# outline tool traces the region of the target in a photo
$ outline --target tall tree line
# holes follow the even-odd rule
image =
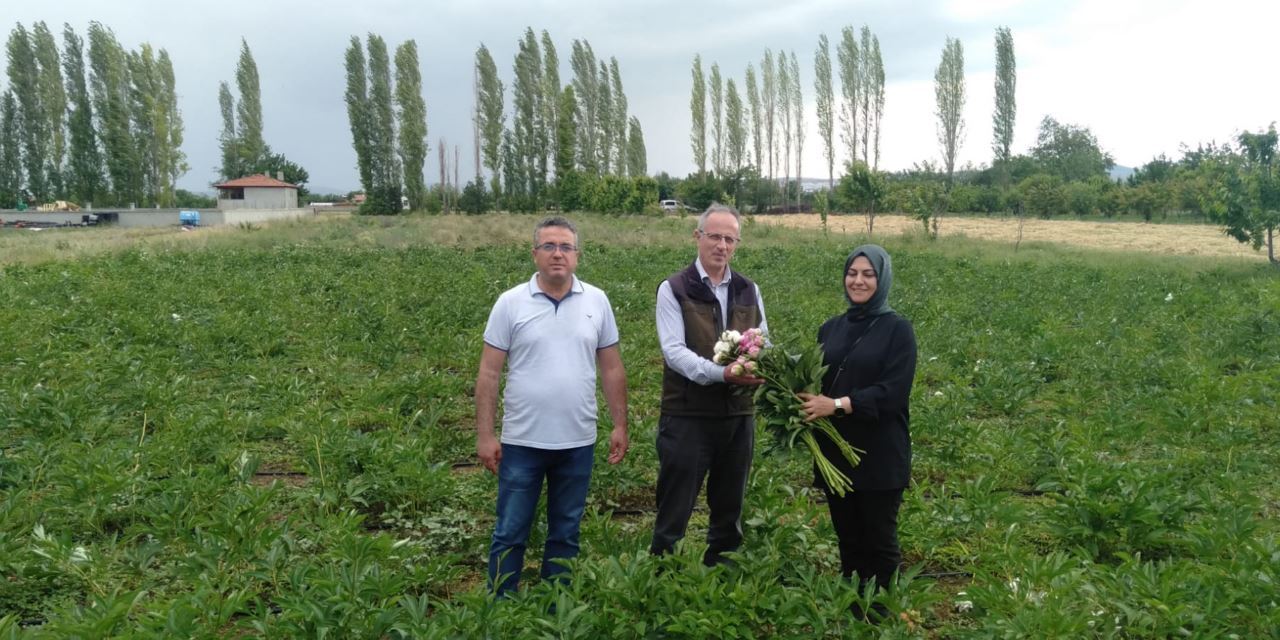
[[[537,39],[532,28],[526,28],[515,55],[510,93],[510,127],[508,121],[506,89],[490,50],[482,43],[475,55],[475,107],[473,119],[477,133],[476,153],[491,174],[490,188],[509,208],[533,210],[546,202],[558,202],[563,182],[605,176],[643,176],[648,167],[640,121],[629,114],[620,65],[616,58],[599,59],[587,40],[573,40],[568,64],[573,77],[562,85],[558,52],[549,33],[545,29]]]
[[[87,59],[85,42],[69,24],[63,26],[61,50],[53,32],[41,21],[29,30],[19,22],[12,30],[6,43],[8,88],[0,98],[0,206],[14,206],[19,199],[40,203],[60,199],[98,205],[174,205],[176,180],[188,170],[182,150],[183,122],[177,105],[176,81],[168,52],[146,44],[127,52],[110,29],[95,21],[89,25]]]
[[[345,96],[353,146],[357,156],[357,166],[367,200],[361,211],[368,213],[394,213],[402,210],[402,196],[407,196],[409,209],[422,208],[426,199],[424,164],[428,152],[427,141],[426,104],[421,91],[422,82],[417,47],[413,39],[402,43],[396,50],[393,83],[392,60],[386,42],[381,36],[369,33],[363,43],[358,36],[352,36],[345,55],[346,87]]]

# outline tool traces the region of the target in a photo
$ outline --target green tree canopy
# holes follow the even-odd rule
[[[1061,123],[1047,115],[1041,122],[1037,142],[1031,153],[1043,172],[1058,177],[1064,181],[1083,180],[1095,175],[1106,175],[1114,164],[1112,157],[1101,149],[1092,132],[1086,127]]]

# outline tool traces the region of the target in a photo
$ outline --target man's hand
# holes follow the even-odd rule
[[[727,367],[724,372],[724,380],[726,383],[744,386],[758,386],[764,383],[764,379],[749,374],[741,375],[732,375]]]
[[[499,467],[502,455],[502,451],[500,443],[493,433],[481,434],[477,436],[477,450],[478,456],[481,462],[488,471],[496,475]]]
[[[607,461],[611,464],[617,464],[623,460],[629,447],[629,437],[626,428],[622,427],[615,427],[612,431],[610,437],[610,449]]]

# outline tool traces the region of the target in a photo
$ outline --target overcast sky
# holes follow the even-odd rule
[[[694,169],[689,141],[690,66],[695,53],[741,84],[748,63],[758,63],[765,48],[797,53],[806,100],[805,177],[826,177],[813,107],[813,58],[819,33],[836,42],[843,25],[868,25],[880,40],[886,75],[881,168],[895,170],[940,157],[935,131],[933,76],[946,36],[958,37],[964,46],[967,90],[966,129],[958,164],[990,162],[995,27],[1012,28],[1017,60],[1016,152],[1029,150],[1043,116],[1089,127],[1120,165],[1139,166],[1162,152],[1176,157],[1180,144],[1228,139],[1242,129],[1258,130],[1280,116],[1280,83],[1276,82],[1275,20],[1280,11],[1272,2],[1161,0],[1081,0],[1066,2],[1021,2],[1014,0],[845,0],[739,1],[475,0],[431,3],[400,0],[222,0],[218,1],[66,0],[27,2],[5,0],[9,23],[45,21],[56,34],[68,22],[83,36],[91,19],[111,27],[127,49],[146,42],[169,51],[175,65],[190,171],[178,185],[206,191],[218,165],[218,82],[233,81],[241,36],[249,43],[261,73],[266,142],[309,170],[312,189],[345,191],[359,187],[345,108],[343,54],[351,35],[380,34],[391,48],[414,38],[420,51],[431,148],[426,173],[429,183],[438,180],[436,143],[442,137],[461,147],[462,176],[473,173],[471,71],[477,46],[488,45],[509,88],[516,45],[526,26],[550,32],[560,56],[562,82],[572,78],[568,63],[573,39],[587,39],[599,58],[617,57],[631,112],[640,119],[648,148],[648,170],[682,176]]]

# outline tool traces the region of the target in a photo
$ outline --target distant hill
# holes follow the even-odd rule
[[[1132,175],[1135,173],[1135,169],[1127,166],[1116,165],[1111,168],[1109,175],[1110,179],[1117,182],[1125,181]]]

